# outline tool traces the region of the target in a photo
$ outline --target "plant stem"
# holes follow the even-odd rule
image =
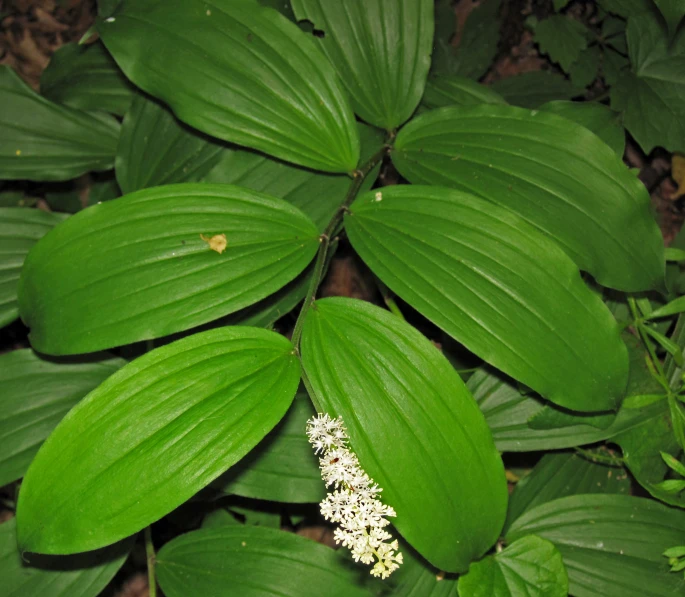
[[[151,531],[151,527],[147,526],[144,532],[146,553],[147,557],[147,566],[149,589],[149,597],[156,597],[157,593],[155,567],[155,563],[156,557],[152,540]]]
[[[385,145],[380,150],[358,169],[353,172],[353,178],[344,200],[334,214],[320,238],[320,245],[317,255],[312,280],[295,325],[292,337],[292,342],[298,355],[299,353],[299,344],[306,315],[314,301],[316,293],[321,282],[331,239],[349,206],[355,199],[366,177],[376,165],[380,163],[390,147]]]

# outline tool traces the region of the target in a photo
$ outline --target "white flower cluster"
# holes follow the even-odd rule
[[[317,454],[323,453],[319,459],[322,477],[328,487],[333,486],[335,490],[321,502],[320,509],[324,518],[340,525],[334,532],[335,540],[351,550],[354,560],[368,565],[377,560],[370,573],[385,579],[403,563],[403,556],[398,551],[398,542],[384,529],[389,523],[385,517],[395,517],[396,513],[392,507],[383,504],[376,498],[382,490],[362,469],[355,454],[348,448],[348,437],[341,417],[333,418],[321,413],[307,421],[307,435]]]

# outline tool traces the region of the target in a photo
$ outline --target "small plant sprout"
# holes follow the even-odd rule
[[[317,455],[321,454],[319,460],[322,477],[327,486],[335,489],[320,503],[320,510],[325,519],[340,525],[334,532],[335,541],[350,549],[355,561],[370,564],[377,561],[369,573],[385,580],[403,561],[403,556],[398,551],[398,542],[384,529],[390,522],[385,518],[397,516],[394,509],[376,498],[382,490],[362,469],[355,454],[349,449],[347,433],[341,417],[335,418],[320,413],[307,422],[307,435]]]

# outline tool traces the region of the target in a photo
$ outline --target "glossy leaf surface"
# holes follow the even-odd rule
[[[615,151],[616,155],[622,158],[625,150],[625,132],[621,120],[620,114],[603,104],[591,102],[552,101],[541,106],[540,110],[553,113],[580,124],[594,133]]]
[[[138,94],[124,119],[115,163],[117,181],[124,194],[150,187],[167,184],[183,182],[194,182],[199,180],[217,164],[220,152],[224,149],[225,145],[178,121],[167,107],[151,98]]]
[[[630,495],[631,482],[624,468],[620,466],[614,466],[593,462],[577,454],[570,452],[545,454],[535,466],[532,472],[519,481],[510,497],[506,528],[523,513],[541,504],[563,497],[572,495],[600,493],[606,494],[610,493]],[[602,452],[601,456],[609,455]]]
[[[85,46],[74,43],[66,44],[58,49],[52,56],[48,65],[41,75],[40,86],[41,95],[52,101],[86,111],[104,111],[123,116],[131,105],[135,92],[135,88],[124,75],[102,43],[98,42]]]
[[[375,274],[398,295],[474,353],[559,405],[576,410],[597,411],[614,409],[625,389],[629,362],[615,321],[600,299],[585,286],[575,265],[552,241],[511,212],[493,210],[492,204],[478,197],[443,188],[410,185],[393,187],[359,196],[344,219],[352,245]]]
[[[317,301],[306,316],[301,347],[303,366],[321,408],[332,416],[342,416],[349,433],[351,445],[367,473],[383,488],[382,499],[396,510],[397,518],[391,521],[408,542],[433,565],[445,571],[464,571],[471,560],[483,554],[495,541],[503,522],[507,497],[502,464],[484,420],[472,398],[449,363],[422,334],[389,312],[357,300],[332,298]]]
[[[666,559],[661,554],[665,549],[681,544],[685,531],[685,512],[667,507],[652,500],[628,496],[610,495],[579,495],[559,499],[541,505],[525,513],[511,526],[506,538],[511,541],[533,534],[551,541],[561,553],[568,573],[570,593],[576,597],[645,597],[667,597],[681,595],[685,589],[683,576],[669,573]]]
[[[40,357],[30,349],[20,349],[0,355],[0,385],[2,389],[0,396],[0,487],[22,477],[41,444],[69,410],[82,398],[118,369],[125,364],[125,360],[102,354],[100,359],[51,361]]]
[[[254,303],[285,285],[304,269],[319,247],[318,232],[310,219],[285,201],[229,185],[181,184],[143,190],[125,197],[88,208],[66,222],[35,247],[27,259],[20,283],[20,311],[31,332],[31,343],[37,350],[50,354],[69,354],[92,351],[168,334],[200,325]],[[223,252],[212,250],[206,240],[218,234],[226,235],[227,245]]]
[[[266,330],[244,327],[228,327],[197,334],[149,352],[118,371],[69,412],[41,448],[22,482],[17,513],[20,548],[39,553],[64,554],[99,548],[138,531],[176,508],[247,454],[275,426],[289,408],[299,383],[300,367],[288,339]]]
[[[473,564],[466,575],[459,579],[459,597],[568,597],[568,578],[561,555],[552,543],[534,535],[530,535],[517,540],[500,552]]]
[[[291,503],[319,503],[326,495],[325,486],[321,479],[317,458],[304,432],[307,420],[315,414],[309,397],[303,394],[298,394],[286,416],[246,457],[215,482],[213,486],[226,493],[257,499]]]
[[[202,180],[208,182],[232,184],[268,194],[285,200],[299,208],[315,222],[322,232],[343,201],[352,181],[348,175],[323,173],[295,166],[255,152],[234,148],[227,148],[221,153],[218,164]],[[368,161],[383,145],[383,136],[378,130],[366,125],[359,125],[359,131],[361,142],[361,163]],[[361,189],[368,190],[377,178],[379,168],[368,175]]]
[[[182,121],[214,137],[256,149],[294,163],[325,171],[346,172],[355,168],[359,155],[359,141],[352,111],[333,69],[311,38],[275,10],[261,7],[255,0],[214,1],[190,0],[170,4],[156,0],[124,0],[110,18],[99,21],[98,29],[105,44],[127,76],[145,91],[167,103]],[[170,54],[174,56],[173,70],[168,63]]]
[[[26,256],[39,239],[68,216],[29,208],[15,207],[17,208],[0,208],[0,327],[10,323],[18,317],[17,291],[21,270]]]
[[[467,106],[472,105],[479,105],[484,103],[501,104],[506,104],[505,99],[487,86],[466,77],[454,76],[429,77],[422,103],[429,108],[436,108],[453,105]]]
[[[509,106],[488,105],[471,107],[445,107],[420,116],[400,131],[392,157],[401,174],[415,184],[443,185],[476,194],[499,206],[513,211],[556,241],[581,269],[590,272],[602,285],[629,291],[663,287],[664,272],[663,241],[650,210],[649,196],[642,182],[629,172],[613,151],[595,135],[581,126],[543,111],[532,112]]]
[[[291,0],[297,19],[310,21],[316,30],[321,30],[325,35],[316,41],[336,69],[343,84],[349,93],[354,110],[364,121],[389,131],[402,124],[412,115],[422,96],[429,68],[433,41],[433,2],[429,0],[395,0],[389,3],[384,0],[366,0],[362,3],[352,0],[329,1],[325,0]]]
[[[50,597],[97,597],[124,563],[132,546],[132,541],[124,541],[100,551],[66,557],[42,556],[35,554],[21,554],[17,547],[16,532],[16,523],[13,519],[0,524],[0,575],[2,579],[2,597],[27,597],[31,596]]]
[[[106,115],[97,116],[53,103],[37,94],[25,84],[9,66],[0,66],[0,104],[2,108],[0,115],[0,180],[30,179],[36,181],[58,181],[71,179],[91,170],[105,170],[113,167],[119,128],[116,119]]]
[[[359,570],[330,548],[294,534],[279,530],[240,525],[205,529],[185,534],[166,544],[157,555],[157,571],[160,585],[167,597],[185,597],[192,595],[259,597],[361,597],[370,595],[361,585]]]

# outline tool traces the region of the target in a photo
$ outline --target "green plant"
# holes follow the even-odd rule
[[[96,43],[62,48],[44,75],[43,96],[32,91],[7,67],[0,67],[0,180],[69,181],[91,171],[115,173],[95,176],[85,210],[63,193],[50,199],[73,216],[22,207],[0,207],[0,322],[23,318],[33,347],[1,355],[0,485],[22,478],[14,521],[0,525],[0,571],[15,595],[98,594],[123,562],[142,530],[153,594],[156,576],[166,595],[418,595],[663,596],[682,594],[685,584],[677,574],[685,523],[683,484],[685,301],[680,294],[682,250],[665,251],[644,184],[622,163],[626,128],[644,150],[685,151],[685,115],[679,101],[685,40],[678,3],[635,0],[628,13],[617,2],[599,1],[595,20],[586,25],[567,16],[574,3],[554,2],[555,16],[530,23],[541,49],[571,75],[562,85],[589,101],[570,102],[539,87],[523,94],[519,83],[478,84],[494,55],[491,35],[466,35],[457,53],[448,42],[453,30],[433,18],[450,4],[425,0],[277,0],[127,0],[101,3]],[[374,568],[385,580],[374,579],[345,555],[281,529],[284,518],[294,527],[323,499],[328,519],[348,525],[335,537],[384,537],[384,522],[358,523],[365,507],[391,518],[403,565]],[[340,239],[345,239],[372,272],[387,308],[347,297],[316,298]],[[331,503],[369,488],[367,504],[348,517],[332,515]],[[154,524],[166,517],[181,529],[156,554]],[[470,15],[481,31],[500,4],[491,0]],[[546,452],[534,467],[517,468],[512,452]],[[408,184],[383,185],[379,173],[391,163]],[[651,498],[632,497],[628,471]],[[304,433],[310,419],[310,438],[324,455],[318,463]],[[357,546],[352,555],[367,565],[374,558]],[[656,96],[671,112],[644,106]],[[336,495],[328,498],[317,464]]]

